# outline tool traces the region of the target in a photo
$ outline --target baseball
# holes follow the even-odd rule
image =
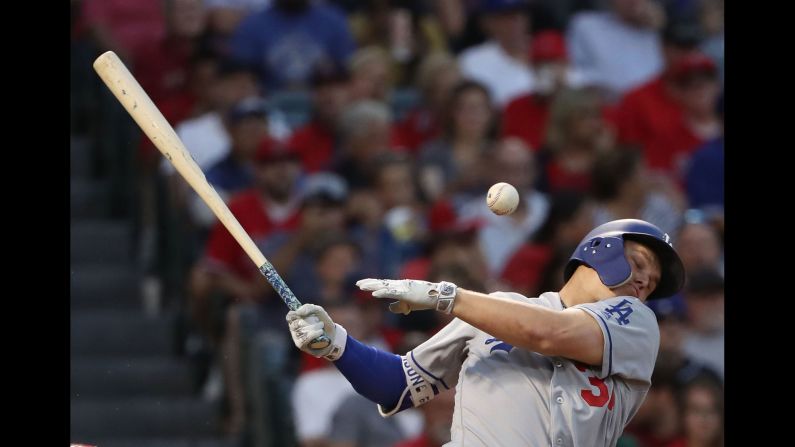
[[[498,215],[508,215],[515,211],[519,204],[519,194],[515,187],[505,182],[501,182],[496,184],[495,184],[489,189],[486,200],[487,204],[491,211]]]

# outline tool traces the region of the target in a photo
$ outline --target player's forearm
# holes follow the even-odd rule
[[[400,356],[379,350],[373,347],[365,345],[349,335],[347,339],[344,353],[334,364],[359,394],[378,404],[390,409],[398,404],[406,384],[401,364]]]
[[[512,300],[492,296],[459,288],[452,314],[475,327],[503,341],[515,346],[547,355],[555,355],[556,348],[555,344],[556,332],[567,324],[561,312]]]

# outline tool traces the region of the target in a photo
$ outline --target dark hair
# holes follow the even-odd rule
[[[553,194],[550,201],[551,205],[548,215],[543,225],[535,234],[532,239],[535,243],[549,243],[553,242],[555,236],[561,225],[571,221],[575,217],[586,201],[586,197],[583,193],[573,190],[562,190]]]
[[[352,239],[341,233],[331,233],[322,237],[314,242],[312,250],[316,263],[333,248],[340,246],[347,246],[352,248],[360,258],[362,255],[362,248]]]
[[[593,197],[597,200],[604,201],[611,200],[617,197],[621,187],[639,166],[642,160],[641,152],[637,149],[633,148],[618,148],[618,149],[602,153],[595,159],[591,172],[591,187]]]
[[[720,428],[717,436],[712,445],[715,447],[723,446],[724,437],[723,433],[725,417],[724,412],[723,384],[716,378],[711,375],[702,373],[691,379],[678,389],[677,396],[677,401],[682,417],[686,414],[687,404],[687,396],[690,390],[696,388],[701,388],[706,390],[711,393],[715,401],[716,410],[720,419]]]
[[[470,91],[479,91],[484,95],[491,112],[491,122],[487,131],[487,136],[492,137],[496,135],[496,125],[497,121],[496,111],[492,108],[491,101],[491,96],[486,86],[479,82],[471,80],[463,80],[458,83],[450,92],[445,105],[443,115],[443,119],[444,131],[447,136],[451,136],[454,131],[454,115],[458,108],[458,103],[463,95]]]

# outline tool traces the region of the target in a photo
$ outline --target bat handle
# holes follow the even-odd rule
[[[264,264],[259,267],[259,271],[266,279],[290,310],[296,310],[302,305],[269,261],[266,260]],[[315,349],[322,349],[330,345],[331,341],[327,335],[324,334],[311,341],[310,348]]]

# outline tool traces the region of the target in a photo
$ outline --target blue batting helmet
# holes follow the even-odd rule
[[[624,240],[631,240],[642,244],[652,250],[660,260],[661,274],[659,282],[647,299],[661,298],[673,295],[683,287],[685,280],[684,266],[670,242],[670,237],[656,226],[645,221],[634,219],[623,219],[609,222],[595,228],[580,242],[565,267],[564,280],[569,280],[578,266],[583,264],[595,269],[604,285],[613,288],[622,285],[630,279],[631,267],[624,253]]]

